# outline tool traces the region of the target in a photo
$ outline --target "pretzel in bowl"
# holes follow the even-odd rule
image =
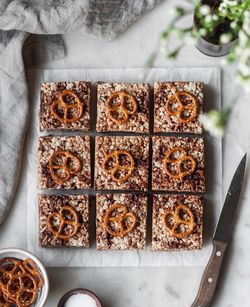
[[[52,104],[50,109],[53,116],[61,122],[65,124],[71,123],[75,122],[81,118],[83,114],[83,104],[77,94],[70,90],[65,90],[58,96],[57,100],[54,100]],[[65,101],[65,96],[69,96],[73,97],[74,101],[74,103],[69,103]],[[76,110],[76,114],[73,115],[75,116],[71,116],[71,114],[72,110]]]
[[[76,210],[72,207],[68,205],[66,205],[61,208],[59,212],[55,212],[51,214],[48,218],[48,229],[52,232],[55,237],[59,239],[68,240],[76,235],[77,232],[81,224],[80,224],[78,215]],[[59,225],[56,229],[54,226],[54,220],[57,219],[59,223]],[[65,228],[70,225],[70,229],[68,233],[65,233]],[[69,213],[71,217],[72,218],[68,219],[65,213]]]
[[[168,98],[166,105],[166,110],[168,114],[177,117],[178,119],[181,123],[188,123],[192,121],[197,118],[198,112],[198,103],[197,98],[190,93],[185,91],[181,91],[183,92],[177,92],[173,95]]]
[[[7,276],[13,275],[17,275],[20,272],[25,272],[25,270],[23,266],[23,262],[21,260],[13,258],[6,258],[8,257],[4,258],[0,261],[0,270],[1,274],[5,274]],[[0,281],[1,283],[1,278]]]
[[[108,154],[104,153],[106,155],[105,156],[102,167],[106,173],[110,173],[113,180],[119,183],[124,183],[131,175],[135,168],[135,162],[133,157],[131,153],[125,150],[116,150]],[[122,162],[122,157],[126,157],[127,160],[128,158],[128,165]],[[112,166],[110,168],[109,165],[111,163],[113,162]],[[123,174],[118,177],[117,175],[121,174],[121,173]]]
[[[10,307],[11,305],[11,304],[8,300],[7,298],[6,300],[6,295],[3,289],[0,288],[0,306],[3,307]]]
[[[33,304],[36,300],[38,295],[39,288],[36,282],[36,280],[31,274],[27,273],[21,273],[23,274],[19,274],[12,276],[7,286],[7,293],[11,299],[15,300],[17,306],[29,306]]]
[[[121,204],[115,204],[107,210],[106,214],[104,218],[104,227],[105,229],[110,235],[123,238],[125,236],[130,232],[134,230],[137,222],[136,216],[133,212],[128,212],[128,210],[126,206]],[[125,224],[129,219],[130,221],[130,225],[126,226]],[[116,225],[117,229],[114,230],[114,229],[111,224]]]
[[[59,184],[62,184],[67,181],[74,175],[78,174],[81,171],[82,167],[80,159],[77,156],[70,152],[61,150],[62,151],[56,151],[52,154],[50,158],[48,167],[50,171],[51,176],[54,181]],[[61,159],[60,163],[57,161]],[[72,164],[74,164],[74,167],[72,167]]]
[[[29,273],[36,278],[38,285],[38,287],[42,287],[44,284],[44,280],[43,276],[39,270],[36,264],[32,259],[28,258],[25,260],[24,260],[22,264],[25,270]]]
[[[170,234],[171,235],[177,238],[184,238],[188,236],[193,233],[195,226],[194,216],[191,210],[188,206],[182,204],[177,206],[175,210],[166,210],[163,215],[162,217],[164,226]],[[184,215],[188,215],[189,219],[182,217],[181,213],[182,211]],[[170,219],[174,219],[173,225],[171,226],[169,225]],[[182,225],[186,226],[184,229],[184,231],[180,231],[180,226]]]
[[[178,146],[173,148],[164,156],[163,163],[164,164],[166,173],[171,177],[175,179],[178,179],[183,180],[183,178],[190,175],[195,171],[196,167],[196,161],[192,156],[188,155],[186,150],[182,147]],[[183,164],[188,164],[188,168],[187,170],[183,168]]]
[[[44,280],[42,275],[38,267],[35,262],[31,259],[27,259],[23,260],[14,258],[3,258],[0,262],[0,306],[3,307],[17,306],[18,307],[29,307],[33,305],[36,301],[38,297],[39,292],[44,284]]]
[[[109,97],[106,102],[106,110],[109,118],[114,122],[119,125],[126,123],[131,115],[135,114],[138,108],[137,102],[135,98],[130,94],[129,94],[124,91],[116,91],[110,96]],[[128,108],[128,100],[132,107],[132,109]],[[113,102],[119,99],[119,102],[115,103]]]

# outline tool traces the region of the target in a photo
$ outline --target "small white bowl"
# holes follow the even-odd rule
[[[43,265],[34,255],[27,251],[21,249],[15,248],[6,248],[4,249],[0,249],[0,260],[6,257],[12,257],[24,260],[28,258],[32,259],[37,265],[44,278],[44,284],[41,290],[36,302],[35,301],[34,307],[44,307],[48,296],[49,288],[49,282],[47,273]]]

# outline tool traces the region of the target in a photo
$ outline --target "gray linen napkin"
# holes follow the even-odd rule
[[[27,87],[22,54],[23,47],[26,43],[25,47],[35,45],[37,51],[46,43],[46,56],[48,60],[62,56],[64,51],[60,36],[55,34],[65,33],[76,29],[102,39],[109,40],[114,38],[144,13],[162,0],[42,0],[0,0],[0,225],[3,221],[14,197],[19,175],[22,149],[27,126],[29,109]],[[39,58],[39,52],[31,51],[28,58]],[[30,33],[44,35],[34,39],[27,39]]]

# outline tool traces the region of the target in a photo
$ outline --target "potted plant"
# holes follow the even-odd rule
[[[250,91],[250,0],[186,0],[186,5],[185,3],[181,6],[176,6],[173,12],[173,16],[161,35],[160,46],[151,56],[147,64],[151,67],[160,50],[163,50],[169,58],[175,59],[184,44],[196,44],[197,48],[206,55],[215,56],[221,56],[227,54],[226,63],[238,62],[237,71],[237,78],[246,91]],[[223,136],[225,127],[229,117],[230,109],[221,111],[212,110],[202,115],[200,119],[204,127],[214,135]],[[172,49],[168,48],[173,44],[168,44],[172,36],[179,37],[179,43]],[[187,16],[193,17],[189,25],[184,28],[180,21]]]
[[[230,10],[225,9],[225,11],[223,10],[222,1],[220,0],[208,1],[210,0],[202,0],[196,5],[194,13],[194,28],[197,34],[198,38],[196,46],[203,53],[210,56],[223,56],[229,53],[232,49],[235,44],[238,37],[238,32],[236,27],[232,27],[231,24],[232,22],[231,17],[235,18],[230,11],[236,7],[234,6],[229,6]],[[238,19],[237,23],[240,21]],[[242,14],[240,17],[242,18]]]

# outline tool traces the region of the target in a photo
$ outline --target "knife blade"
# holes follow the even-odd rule
[[[247,154],[245,154],[239,164],[235,172],[228,191],[226,197],[216,230],[212,240],[213,244],[213,251],[208,263],[204,271],[200,284],[197,296],[191,307],[209,307],[211,304],[218,281],[223,261],[232,230],[238,202],[243,183],[244,176],[245,172]]]

